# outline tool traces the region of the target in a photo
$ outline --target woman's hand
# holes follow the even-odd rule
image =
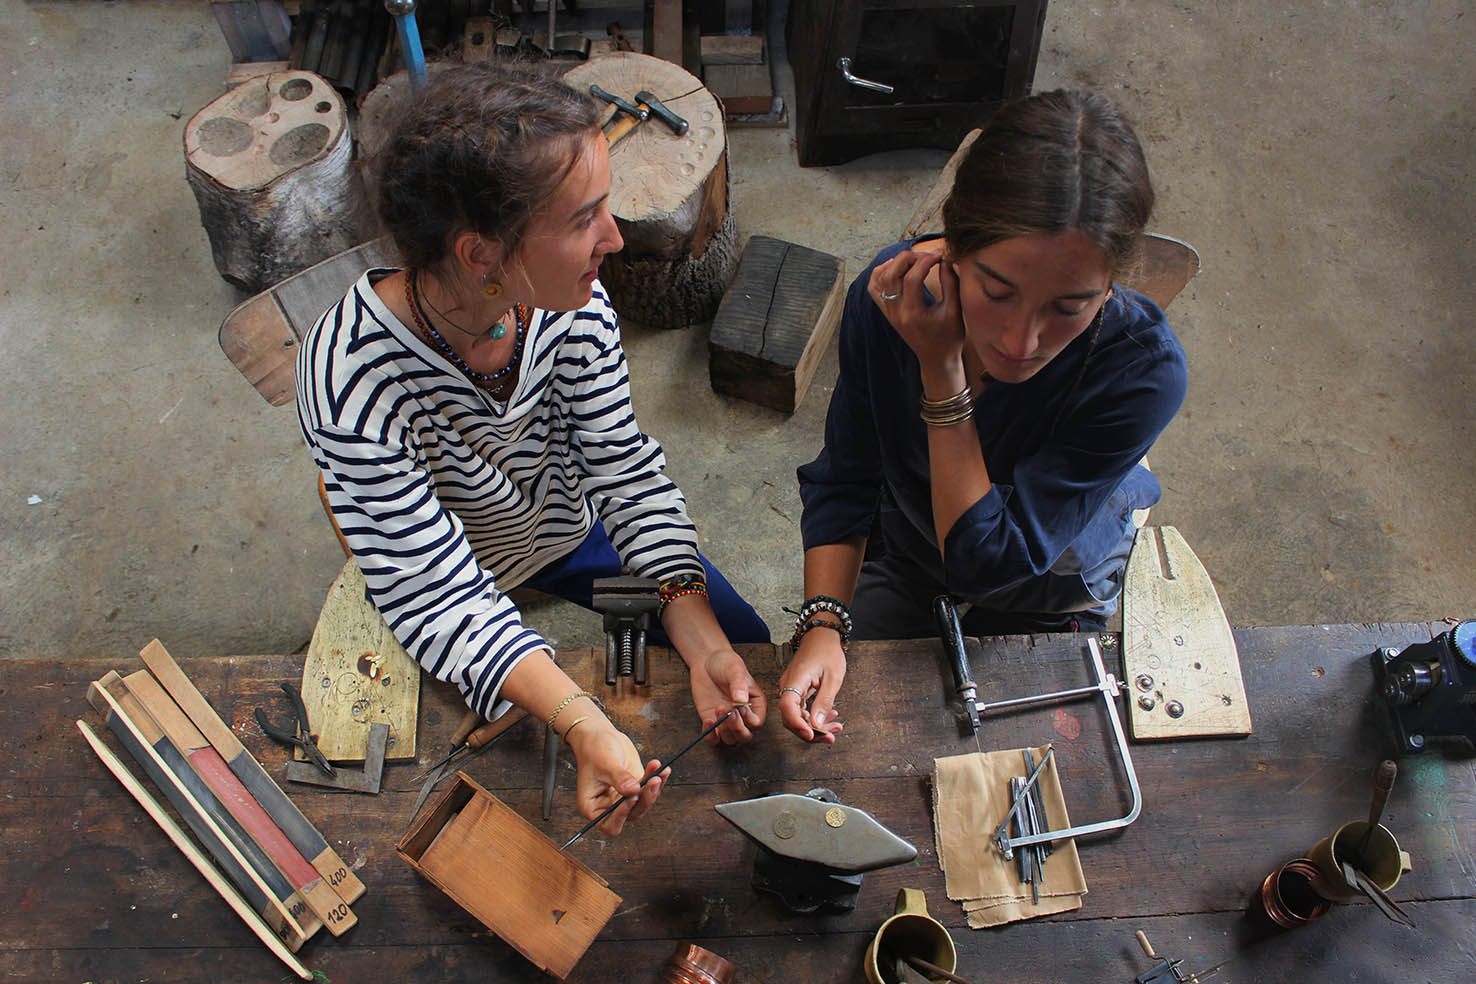
[[[566,732],[565,739],[575,756],[577,767],[577,803],[580,814],[590,821],[623,797],[632,797],[610,815],[598,828],[608,836],[618,836],[628,821],[635,820],[647,813],[659,796],[670,769],[665,770],[642,787],[641,780],[659,768],[659,761],[652,759],[642,768],[640,757],[631,740],[600,714],[593,714],[585,721]]]
[[[881,311],[918,358],[925,369],[949,365],[962,358],[965,333],[958,296],[958,280],[951,264],[938,254],[924,251],[903,251],[885,263],[873,268],[867,289]],[[930,305],[926,301],[925,280],[935,267],[938,273],[941,298]]]
[[[785,727],[803,740],[833,744],[844,728],[834,704],[846,673],[846,658],[838,632],[818,626],[805,633],[798,650],[780,679],[779,709]]]
[[[738,707],[738,713],[731,716],[707,739],[708,743],[741,744],[752,740],[755,732],[764,722],[766,715],[766,699],[741,657],[728,646],[689,663],[690,684],[694,705],[701,718],[703,730],[734,707]]]

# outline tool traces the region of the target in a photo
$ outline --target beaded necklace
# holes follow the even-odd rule
[[[411,267],[406,276],[406,300],[416,327],[427,340],[473,382],[495,393],[504,389],[520,365],[529,319],[529,312],[525,305],[519,304],[514,305],[516,332],[513,355],[505,367],[490,374],[482,373],[470,368],[429,322],[422,310],[417,285],[417,271]]]

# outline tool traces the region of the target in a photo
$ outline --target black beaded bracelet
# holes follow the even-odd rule
[[[845,634],[849,635],[853,628],[853,620],[848,606],[838,599],[823,595],[815,595],[805,601],[797,615],[796,625],[809,620],[822,611],[827,611],[837,616],[841,621],[841,626]]]
[[[849,634],[843,627],[829,620],[816,618],[807,621],[797,626],[790,642],[791,649],[797,649],[802,641],[803,637],[812,629],[818,627],[823,627],[831,629],[839,634],[843,653],[848,652]]]

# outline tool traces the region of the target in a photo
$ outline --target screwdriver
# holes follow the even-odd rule
[[[410,780],[412,783],[422,780],[466,751],[480,749],[504,733],[526,716],[527,710],[516,708],[491,721],[475,727],[480,717],[475,711],[469,711],[452,737],[451,750],[440,760]]]

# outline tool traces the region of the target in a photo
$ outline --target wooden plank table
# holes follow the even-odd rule
[[[957,942],[960,972],[976,981],[1128,981],[1151,966],[1132,938],[1138,928],[1189,972],[1240,954],[1216,980],[1469,980],[1474,970],[1468,935],[1476,916],[1476,776],[1472,762],[1432,752],[1405,760],[1384,818],[1415,863],[1392,892],[1419,924],[1416,931],[1392,924],[1366,903],[1340,905],[1309,927],[1277,934],[1258,933],[1242,912],[1263,877],[1347,820],[1366,817],[1374,767],[1393,747],[1366,658],[1375,647],[1429,639],[1442,625],[1344,625],[1237,630],[1236,635],[1256,729],[1252,737],[1132,745],[1145,802],[1142,818],[1124,831],[1080,842],[1089,895],[1075,913],[970,932],[957,905],[946,900],[933,844],[929,783],[933,757],[974,750],[951,714],[949,673],[936,641],[854,645],[841,705],[846,735],[833,747],[802,745],[772,718],[758,742],[740,749],[696,749],[682,761],[654,813],[615,841],[592,834],[573,848],[625,901],[568,980],[650,983],[679,940],[698,942],[738,965],[740,982],[857,982],[866,943],[902,887],[920,887]],[[0,810],[8,843],[0,873],[10,899],[0,938],[0,979],[122,981],[282,981],[286,972],[234,917],[86,748],[72,721],[96,718],[85,702],[86,683],[108,670],[137,668],[132,657],[6,662],[0,688],[7,759]],[[411,821],[413,764],[390,764],[380,796],[335,793],[282,783],[369,888],[354,908],[360,924],[343,938],[316,936],[298,955],[330,981],[533,981],[546,979],[395,856],[394,843]],[[710,808],[717,802],[819,786],[873,815],[920,850],[915,863],[865,875],[854,913],[793,917],[749,885],[755,848]],[[985,750],[1054,741],[1073,822],[1121,816],[1128,804],[1099,699],[990,719],[979,737]],[[279,684],[301,676],[293,656],[192,658],[176,652],[187,672],[272,774],[283,782],[286,753],[258,733],[250,710],[275,702]],[[1000,699],[1091,683],[1081,635],[971,640],[982,698]],[[525,721],[464,769],[560,843],[581,825],[572,808],[573,766],[566,753],[552,822],[539,821],[542,730]],[[682,668],[670,653],[654,650],[649,692],[620,691],[609,703],[647,755],[669,755],[697,731]],[[460,706],[450,688],[435,683],[423,690],[419,738],[427,764],[458,722]],[[562,654],[575,679],[602,693],[602,652]],[[745,656],[770,693],[777,688],[778,656],[770,647],[746,647]]]

